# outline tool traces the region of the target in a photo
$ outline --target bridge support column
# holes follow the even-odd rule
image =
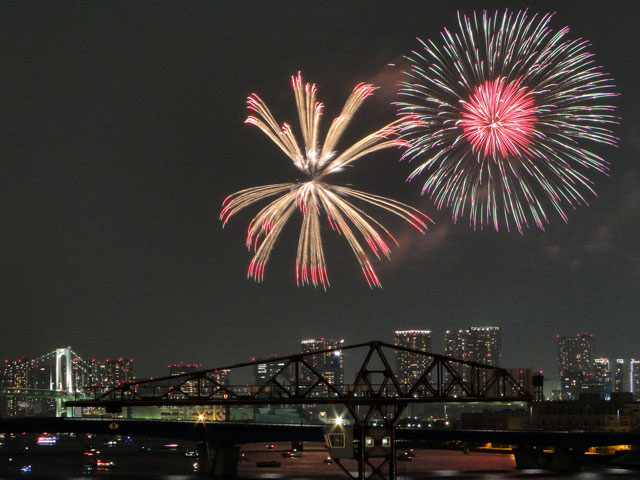
[[[519,447],[513,450],[517,470],[518,469],[522,469],[541,468],[538,457],[543,453],[535,447]]]
[[[554,452],[545,452],[542,448],[536,447],[519,447],[513,451],[517,469],[528,469],[532,468],[539,469],[544,469],[556,472],[574,472],[580,470],[583,451],[575,451],[567,449],[557,450]]]
[[[239,453],[239,447],[235,445],[220,443],[213,443],[203,442],[198,445],[198,470],[203,473],[209,473],[213,478],[228,479],[236,478],[238,465]]]
[[[210,472],[212,468],[211,454],[210,452],[209,443],[205,442],[198,443],[197,453],[198,451],[198,472]]]
[[[575,472],[580,470],[582,461],[583,452],[566,449],[560,450],[553,453],[547,468],[552,471],[557,472]]]

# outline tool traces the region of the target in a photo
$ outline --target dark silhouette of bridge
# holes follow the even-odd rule
[[[243,405],[288,405],[333,404],[345,405],[350,409],[360,406],[372,406],[377,410],[384,406],[396,406],[401,408],[413,403],[452,402],[503,402],[532,400],[531,393],[504,369],[376,341],[356,345],[235,364],[217,368],[126,383],[104,392],[97,391],[93,400],[66,401],[67,406],[102,407],[113,413],[126,406]],[[353,383],[337,384],[314,366],[313,357],[337,352],[341,355],[353,351],[364,352],[364,358]],[[273,374],[260,385],[231,386],[220,380],[220,373],[235,371],[260,364],[280,365]],[[426,367],[419,378],[407,384],[401,383],[385,350],[395,354],[403,352],[424,358]]]
[[[397,428],[398,421],[409,405],[429,403],[498,402],[528,402],[533,400],[528,385],[523,385],[504,369],[399,346],[374,341],[357,345],[236,364],[173,376],[136,381],[114,387],[106,392],[97,390],[91,398],[66,401],[67,407],[100,408],[114,417],[110,420],[52,419],[46,430],[139,435],[184,438],[201,441],[200,463],[215,476],[234,476],[237,468],[238,445],[247,442],[290,440],[295,441],[325,441],[335,462],[347,475],[352,476],[341,461],[350,458],[358,462],[358,478],[396,478],[396,440],[458,440],[502,443],[522,446],[525,453],[515,457],[521,466],[532,466],[529,458],[537,455],[534,447],[542,445],[578,449],[589,446],[639,442],[636,436],[589,434],[576,435],[565,432],[536,432],[406,429]],[[195,405],[231,408],[243,406],[292,406],[296,407],[339,406],[347,412],[349,418],[339,419],[332,425],[282,425],[124,420],[115,417],[125,409],[146,406],[178,407]],[[315,357],[325,354],[350,355],[359,358],[360,366],[352,383],[337,384],[313,362]],[[229,372],[252,369],[259,364],[270,364],[273,374],[260,384],[235,386],[224,380]],[[403,384],[393,367],[395,356],[404,353],[420,359],[425,368],[414,380]],[[34,431],[42,431],[44,424],[38,419],[33,424]],[[0,423],[4,430],[12,426],[4,421]],[[25,424],[17,430],[29,431]]]
[[[13,433],[72,432],[76,434],[121,435],[140,437],[157,437],[201,442],[200,459],[212,452],[218,453],[218,459],[225,456],[237,461],[232,454],[235,450],[229,446],[248,443],[297,442],[322,442],[325,437],[326,427],[318,425],[272,424],[221,422],[209,423],[200,422],[112,419],[90,419],[47,417],[0,418],[0,432]],[[397,428],[395,440],[417,442],[462,442],[466,445],[489,443],[518,446],[513,451],[519,468],[545,468],[563,471],[579,468],[582,454],[591,446],[624,445],[640,445],[640,432],[573,432],[569,431],[437,429]],[[548,448],[554,449],[554,453],[549,453]],[[220,476],[230,473],[222,471]],[[209,469],[214,470],[214,464]]]
[[[164,438],[215,443],[222,441],[238,444],[253,443],[288,442],[324,442],[325,426],[319,425],[227,422],[206,423],[202,422],[119,419],[87,419],[56,417],[14,417],[0,419],[0,433],[39,433],[46,432],[107,435],[117,434],[131,436]],[[592,446],[629,445],[640,445],[640,432],[565,431],[517,430],[437,429],[396,428],[396,439],[404,441],[430,441],[437,442],[458,441],[472,443],[494,443],[532,447],[543,446],[559,448],[587,449]]]
[[[97,392],[93,400],[67,401],[67,407],[103,407],[107,413],[120,413],[124,407],[156,406],[219,405],[227,407],[254,405],[288,405],[295,406],[340,405],[350,413],[349,426],[337,425],[326,432],[326,440],[337,465],[350,475],[348,471],[341,463],[341,458],[355,458],[358,462],[359,478],[364,479],[370,469],[370,476],[383,476],[383,467],[388,466],[389,479],[396,478],[396,426],[399,419],[410,404],[437,402],[502,402],[531,400],[531,393],[504,369],[461,360],[377,341],[362,344],[287,356],[261,361],[255,361],[168,377],[138,381],[118,386],[104,393]],[[343,355],[347,353],[359,353],[362,359],[354,382],[345,384],[336,384],[313,360],[323,355]],[[233,387],[221,380],[220,372],[232,372],[260,364],[271,364],[273,373],[263,384],[238,387]],[[419,377],[408,384],[401,382],[393,367],[394,356],[403,353],[420,359],[426,367]],[[234,464],[228,460],[238,450],[218,444],[215,448],[220,465]],[[211,469],[228,474],[232,473],[214,463]]]

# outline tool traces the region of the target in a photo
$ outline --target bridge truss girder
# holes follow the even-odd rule
[[[367,348],[366,355],[353,383],[340,385],[333,384],[324,373],[314,367],[310,357],[337,351],[331,349],[249,362],[177,375],[135,381],[116,386],[105,392],[96,390],[92,400],[85,400],[90,391],[84,390],[85,399],[68,402],[70,406],[111,406],[117,403],[122,406],[155,405],[178,405],[333,404],[380,404],[446,402],[502,402],[531,400],[531,394],[504,369],[389,344],[374,341],[356,345],[339,347],[340,352]],[[409,384],[401,384],[383,349],[426,357],[428,366],[417,380]],[[238,387],[230,385],[221,379],[222,374],[260,364],[281,364],[263,384]],[[375,356],[383,368],[372,366]],[[286,379],[287,372],[294,374]]]
[[[395,427],[399,419],[409,404],[422,403],[501,402],[532,401],[531,393],[504,369],[376,341],[356,345],[254,361],[167,377],[137,381],[117,386],[106,392],[97,392],[92,400],[67,401],[67,406],[84,407],[105,407],[107,412],[116,413],[126,406],[243,405],[342,405],[350,412],[360,447],[357,451],[359,478],[383,477],[382,468],[388,464],[390,480],[396,477]],[[345,352],[365,353],[353,383],[338,385],[332,383],[326,373],[315,367],[313,358],[318,355],[335,354],[338,349],[341,356]],[[368,426],[374,418],[390,431],[392,440],[389,454],[377,465],[362,446]],[[240,388],[229,385],[223,378],[223,374],[244,368],[251,368],[260,364],[274,365],[273,373],[264,383]],[[386,351],[397,354],[404,352],[422,359],[426,367],[417,379],[408,383],[401,383],[398,373],[394,369]]]

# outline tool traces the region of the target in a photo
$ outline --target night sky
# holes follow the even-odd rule
[[[399,161],[401,151],[389,149],[361,159],[341,179],[356,188],[405,201],[432,216],[436,223],[424,237],[398,221],[384,217],[402,244],[376,266],[384,288],[370,290],[346,242],[326,226],[324,243],[331,284],[329,290],[296,287],[294,269],[299,217],[292,222],[273,253],[262,285],[245,278],[251,256],[243,244],[247,225],[259,206],[236,215],[223,231],[218,217],[224,197],[249,186],[292,181],[300,176],[289,160],[256,128],[245,124],[247,95],[258,92],[279,120],[298,125],[289,77],[301,69],[305,80],[317,83],[326,128],[357,82],[371,82],[381,87],[358,113],[340,145],[344,147],[394,119],[399,70],[390,66],[419,45],[416,38],[437,38],[443,27],[456,27],[456,11],[504,8],[507,2],[131,2],[3,2],[0,6],[0,226],[0,358],[33,357],[68,344],[84,358],[134,357],[138,377],[166,374],[166,364],[181,361],[220,366],[272,353],[296,353],[301,339],[313,336],[342,337],[347,344],[377,339],[392,341],[394,329],[431,329],[435,351],[441,352],[444,330],[492,324],[503,328],[503,366],[537,368],[555,376],[556,334],[594,333],[597,354],[617,358],[640,357],[640,190],[639,3],[631,0],[612,2],[535,2],[532,12],[558,11],[551,23],[555,30],[569,24],[572,38],[589,38],[599,65],[616,80],[620,123],[615,129],[620,147],[592,147],[611,162],[610,174],[589,173],[599,195],[569,214],[569,224],[554,214],[545,233],[532,227],[525,234],[472,230],[466,221],[452,222],[449,211],[437,211],[430,199],[420,196],[422,181],[404,182],[413,165]],[[508,2],[512,10],[529,6],[523,2]]]

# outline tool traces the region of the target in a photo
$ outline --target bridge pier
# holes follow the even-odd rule
[[[239,453],[239,447],[232,444],[219,443],[201,442],[198,446],[198,469],[200,473],[210,474],[213,478],[222,479],[231,479],[236,478],[238,465]]]
[[[553,452],[545,451],[539,447],[519,447],[514,450],[514,455],[517,469],[529,469],[531,468],[548,470],[561,473],[575,472],[581,470],[583,450],[559,449]]]

